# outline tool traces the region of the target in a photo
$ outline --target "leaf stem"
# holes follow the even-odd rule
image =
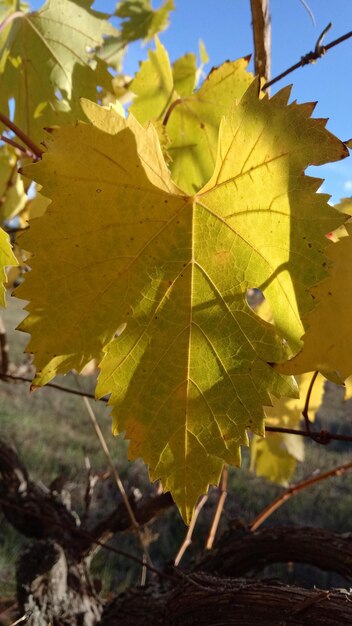
[[[0,134],[0,141],[4,141],[3,142],[8,144],[18,150],[25,154],[27,156],[31,158],[36,161],[40,158],[39,157],[20,144],[16,142],[2,134],[1,136]]]
[[[23,131],[13,122],[5,115],[0,111],[0,121],[16,135],[30,150],[38,159],[41,159],[43,152],[30,138],[27,134]]]
[[[13,21],[19,17],[23,17],[24,13],[23,11],[19,10],[20,6],[20,0],[16,0],[16,11],[15,11],[6,17],[0,24],[0,33]]]
[[[290,487],[283,493],[276,498],[260,512],[258,516],[253,520],[249,526],[249,529],[253,532],[259,528],[263,523],[270,516],[289,499],[294,495],[316,483],[320,482],[334,476],[340,476],[352,468],[352,460],[331,470],[308,479]]]
[[[311,396],[315,382],[319,373],[318,371],[314,371],[313,375],[308,388],[304,406],[302,413],[303,416],[305,421],[306,430],[309,435],[313,438],[314,438],[314,436],[311,429],[311,424],[309,416],[309,405]]]
[[[164,127],[165,126],[166,126],[168,122],[172,112],[175,108],[175,107],[180,104],[185,100],[181,98],[178,98],[171,103],[167,110],[162,123]]]

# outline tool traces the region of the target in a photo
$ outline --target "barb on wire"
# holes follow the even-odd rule
[[[323,39],[328,31],[331,27],[330,23],[322,32],[318,39],[314,50],[302,56],[300,60],[296,63],[269,81],[264,84],[263,89],[267,89],[271,86],[284,78],[295,70],[308,64],[313,63],[321,57],[332,48],[352,37],[352,30],[340,37],[325,45],[321,45]]]
[[[310,63],[314,63],[318,59],[322,57],[325,53],[325,49],[322,45],[322,42],[325,36],[332,26],[331,21],[324,29],[320,35],[317,41],[315,46],[314,51],[309,52],[301,57],[301,65],[303,66]]]
[[[312,429],[310,433],[305,430],[297,429],[293,429],[282,427],[271,426],[265,425],[265,431],[270,432],[288,434],[299,436],[308,437],[312,439],[317,443],[319,443],[323,445],[327,445],[330,441],[335,441],[352,442],[352,435],[344,435],[330,432],[329,430],[313,431]]]

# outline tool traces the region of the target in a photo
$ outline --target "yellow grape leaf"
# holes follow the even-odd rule
[[[337,242],[330,245],[327,251],[327,255],[331,263],[330,275],[310,290],[312,296],[317,303],[316,307],[306,315],[305,322],[307,330],[303,337],[304,344],[302,350],[292,359],[286,363],[277,365],[277,369],[282,372],[296,374],[317,369],[335,383],[339,384],[352,374],[351,327],[352,293],[352,248],[351,225],[346,225],[349,236],[342,238]]]
[[[266,432],[265,438],[254,436],[251,442],[251,460],[250,469],[258,475],[283,485],[287,485],[295,470],[297,461],[302,462],[304,458],[304,441],[302,437],[285,433]],[[303,410],[312,376],[312,372],[296,377],[299,388],[299,398],[282,398],[273,400],[273,406],[265,409],[265,424],[271,426],[295,429],[299,429]],[[312,422],[316,413],[322,402],[324,387],[324,377],[319,375],[315,381],[310,398],[309,407],[309,417]]]
[[[118,33],[105,19],[107,16],[91,10],[91,0],[81,0],[77,2],[69,0],[49,0],[37,11],[14,11],[0,32],[0,80],[2,85],[6,85],[6,99],[14,98],[15,102],[14,122],[34,140],[41,140],[43,126],[55,123],[62,108],[71,109],[78,106],[77,95],[94,96],[97,86],[108,80],[108,73],[105,65],[94,58],[94,50],[102,44],[104,35]],[[5,89],[0,89],[2,104]],[[58,92],[63,96],[58,98]]]
[[[4,223],[5,221],[13,218],[22,210],[27,200],[21,177],[18,174],[18,166],[16,156],[3,145],[0,149],[0,223]]]
[[[28,349],[33,352],[37,369],[34,385],[43,385],[57,374],[82,367],[105,351],[96,394],[111,394],[115,432],[123,432],[130,441],[130,458],[144,457],[152,479],[161,478],[165,489],[170,489],[185,519],[189,520],[195,502],[208,485],[218,481],[224,463],[240,463],[240,445],[247,442],[246,429],[263,434],[263,405],[270,406],[272,396],[293,396],[297,390],[293,380],[276,372],[270,364],[285,359],[286,347],[275,327],[257,316],[245,301],[248,287],[261,287],[280,326],[295,344],[301,335],[300,311],[312,306],[305,289],[324,275],[326,232],[341,222],[341,215],[327,204],[325,195],[313,193],[320,183],[302,175],[306,163],[344,157],[344,146],[324,128],[323,121],[310,119],[310,105],[287,104],[289,90],[282,91],[271,100],[258,98],[258,87],[254,83],[220,126],[218,157],[213,176],[205,187],[190,197],[173,183],[153,125],[144,128],[131,116],[126,120],[116,111],[85,102],[84,110],[93,123],[53,129],[42,161],[25,169],[43,188],[43,194],[52,200],[44,215],[33,222],[20,243],[35,253],[25,283],[18,288],[19,296],[30,301],[21,329],[32,334]],[[43,281],[55,288],[43,290]]]
[[[278,433],[268,433],[265,439],[255,435],[251,441],[250,450],[251,455],[250,470],[258,476],[263,477],[284,486],[288,484],[296,468],[297,461],[303,461],[304,455],[304,445],[301,437]],[[294,450],[289,439],[294,439]],[[292,447],[288,452],[288,445]]]
[[[158,39],[157,37],[155,40],[156,49],[148,51],[148,60],[143,62],[139,71],[130,85],[131,91],[137,96],[129,109],[141,124],[162,118],[173,100],[177,99],[171,66],[167,52]]]

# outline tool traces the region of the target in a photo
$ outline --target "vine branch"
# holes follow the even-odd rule
[[[220,495],[211,527],[209,535],[207,539],[205,549],[208,550],[212,549],[218,527],[224,506],[227,495],[228,471],[228,467],[226,464],[223,469],[220,491]]]
[[[314,438],[312,434],[311,427],[311,423],[309,417],[309,405],[311,396],[315,382],[319,373],[318,371],[315,371],[310,382],[307,393],[304,406],[302,413],[303,416],[305,421],[306,429],[307,433]]]
[[[352,468],[352,461],[351,461],[326,472],[310,478],[290,487],[283,493],[276,498],[266,507],[261,511],[257,517],[253,520],[249,526],[249,529],[253,532],[259,528],[268,517],[269,517],[289,499],[294,495],[316,483],[320,482],[334,476],[338,476],[342,475]]]
[[[265,426],[265,430],[268,432],[273,432],[287,434],[297,435],[312,438],[315,442],[323,445],[327,445],[331,441],[335,440],[337,441],[352,442],[352,435],[345,435],[332,433],[327,430],[315,431],[311,431],[310,433],[305,430],[297,429],[292,429],[283,427]]]
[[[270,80],[271,52],[271,26],[269,10],[269,0],[251,0],[252,26],[255,53],[254,57],[255,73],[266,81]]]
[[[179,549],[175,558],[174,565],[177,568],[184,554],[192,542],[192,538],[194,529],[199,515],[201,510],[208,499],[208,495],[203,495],[197,504],[194,510],[191,521],[184,540],[181,545]]]
[[[96,399],[94,394],[92,394],[63,386],[53,383],[46,383],[45,387],[53,388],[54,389],[75,395],[83,397],[87,397],[91,399]],[[19,376],[14,375],[6,373],[0,373],[0,380],[10,380],[22,382],[27,382],[31,384],[33,383],[33,380],[30,378]],[[100,398],[99,400],[105,402],[104,398]]]

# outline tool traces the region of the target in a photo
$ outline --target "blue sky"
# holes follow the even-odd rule
[[[251,0],[174,0],[176,9],[171,15],[171,25],[159,38],[168,50],[172,61],[187,52],[197,52],[199,39],[204,41],[210,59],[206,71],[228,59],[232,60],[253,53],[250,5]],[[352,30],[352,0],[306,0],[315,18],[315,25],[300,0],[271,0],[270,7],[272,22],[272,77],[299,60],[301,56],[313,49],[320,34],[330,21],[334,24],[324,40],[327,43]],[[344,140],[352,138],[352,38],[330,51],[316,63],[298,70],[271,88],[273,93],[288,84],[293,84],[292,97],[300,102],[318,101],[314,116],[329,118],[328,129]],[[333,202],[352,194],[352,158],[342,162],[311,169],[310,173],[325,179],[322,190],[332,195]],[[137,70],[139,61],[147,57],[147,46],[135,44],[130,47],[125,60],[125,71],[131,75]],[[112,13],[116,3],[112,0],[96,0],[94,7]],[[42,3],[36,0],[31,4],[36,8]],[[155,0],[153,6],[157,8],[162,2]]]

